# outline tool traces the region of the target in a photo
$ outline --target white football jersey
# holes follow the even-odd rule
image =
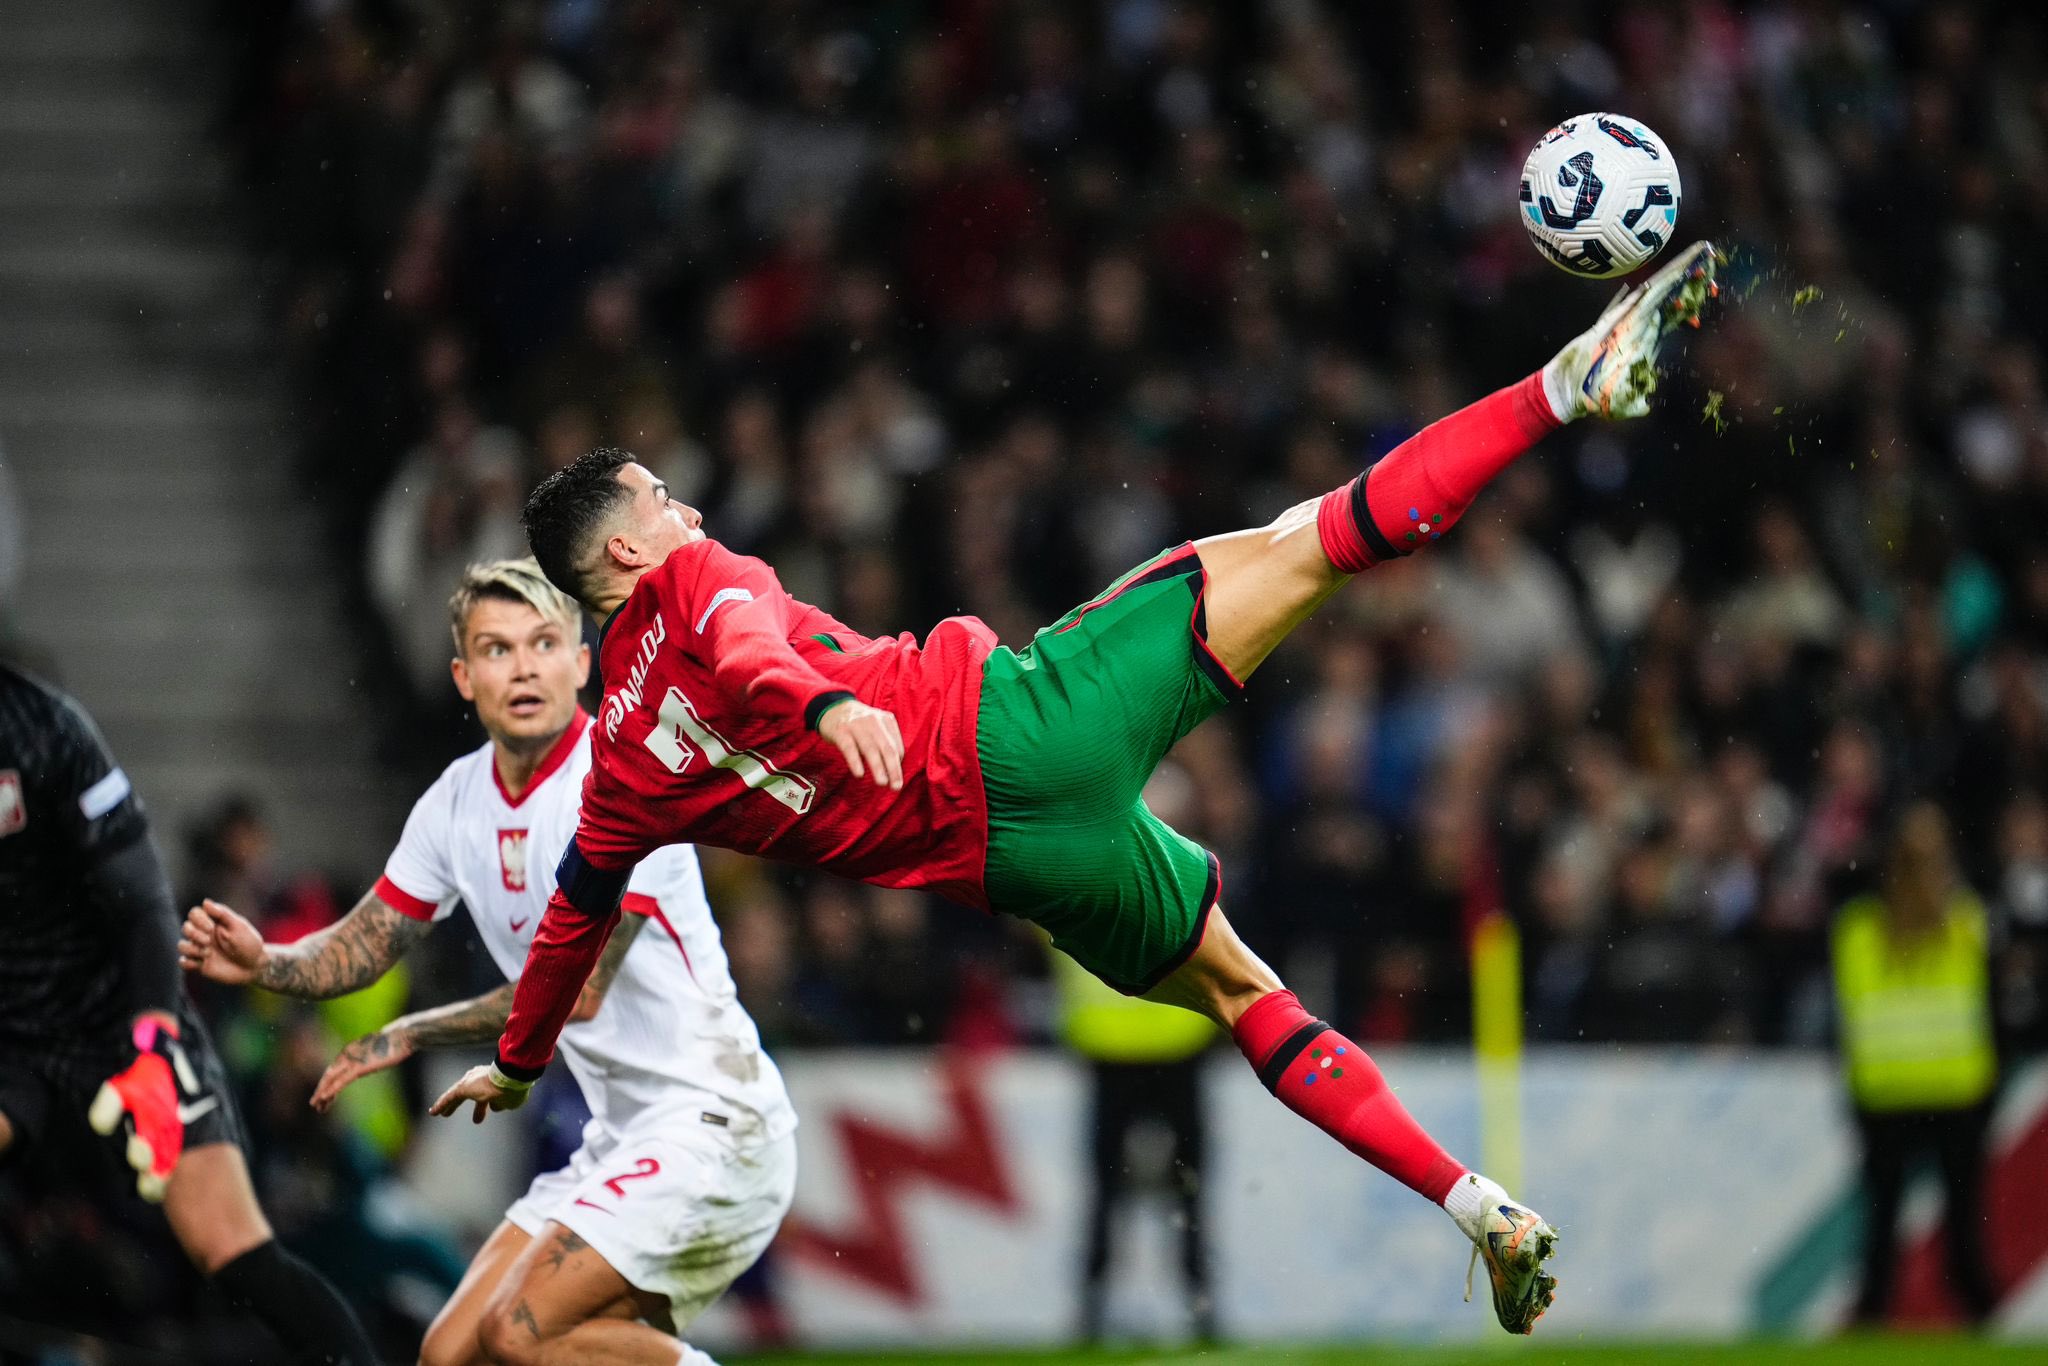
[[[658,850],[634,869],[624,901],[625,912],[647,917],[594,1019],[566,1026],[559,1047],[598,1122],[618,1132],[649,1111],[679,1109],[726,1117],[736,1138],[775,1138],[794,1130],[795,1116],[776,1066],[760,1045],[757,1028],[738,1000],[692,845],[673,845]],[[393,908],[421,920],[440,921],[460,902],[468,909],[484,944],[508,980],[517,980],[555,884],[555,869],[576,829],[584,781],[591,765],[588,715],[580,712],[516,801],[501,786],[490,743],[452,763],[415,805],[375,892]]]

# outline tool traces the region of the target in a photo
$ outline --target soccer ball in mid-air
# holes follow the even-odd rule
[[[1544,255],[1564,270],[1594,279],[1627,274],[1657,254],[1673,236],[1681,198],[1680,174],[1667,144],[1638,121],[1611,113],[1591,113],[1565,120],[1544,134],[1525,161],[1518,194],[1526,228]]]

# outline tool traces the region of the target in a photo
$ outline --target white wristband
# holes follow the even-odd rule
[[[490,1067],[489,1077],[493,1085],[502,1091],[520,1093],[530,1091],[535,1082],[513,1078],[504,1073],[494,1060]]]

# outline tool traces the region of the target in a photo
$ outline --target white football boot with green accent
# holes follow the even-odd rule
[[[1614,419],[1644,416],[1657,384],[1656,355],[1665,337],[1682,323],[1698,327],[1701,309],[1720,292],[1714,276],[1721,257],[1711,243],[1701,241],[1680,253],[1643,283],[1621,291],[1590,329],[1573,340],[1543,369],[1543,384],[1552,409],[1562,422],[1593,414]]]

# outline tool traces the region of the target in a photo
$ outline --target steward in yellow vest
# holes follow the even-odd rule
[[[1984,1257],[1983,1157],[1992,1095],[1998,1079],[1989,965],[1989,931],[1984,907],[1956,878],[1946,820],[1939,808],[1923,801],[1906,810],[1894,835],[1883,892],[1848,902],[1837,915],[1832,937],[1835,996],[1846,1079],[1863,1145],[1866,1246],[1857,1321],[1875,1326],[1887,1316],[1896,1255],[1898,1213],[1911,1163],[1924,1153],[1937,1159],[1945,1186],[1948,1286],[1973,1322],[1982,1322],[1996,1307],[1997,1296]]]
[[[1838,915],[1833,932],[1833,959],[1842,1048],[1851,1094],[1859,1108],[1872,1111],[1956,1109],[1976,1105],[1989,1097],[1997,1077],[1988,960],[1988,923],[1982,904],[1966,889],[1950,891],[1923,925],[1908,925],[1878,896],[1866,896],[1847,903]]]
[[[1064,954],[1053,951],[1053,973],[1059,991],[1061,1036],[1074,1051],[1093,1062],[1159,1064],[1180,1062],[1201,1053],[1217,1038],[1218,1029],[1209,1019],[1190,1011],[1122,994],[1096,978]]]
[[[1081,1336],[1092,1341],[1104,1336],[1112,1215],[1131,1180],[1127,1141],[1132,1131],[1149,1125],[1164,1131],[1172,1146],[1167,1190],[1178,1206],[1182,1269],[1196,1338],[1214,1339],[1215,1327],[1200,1189],[1207,1145],[1201,1090],[1202,1055],[1219,1034],[1215,1026],[1200,1014],[1120,994],[1053,949],[1053,974],[1060,993],[1061,1034],[1072,1049],[1091,1064],[1091,1163],[1094,1180],[1081,1285]]]

